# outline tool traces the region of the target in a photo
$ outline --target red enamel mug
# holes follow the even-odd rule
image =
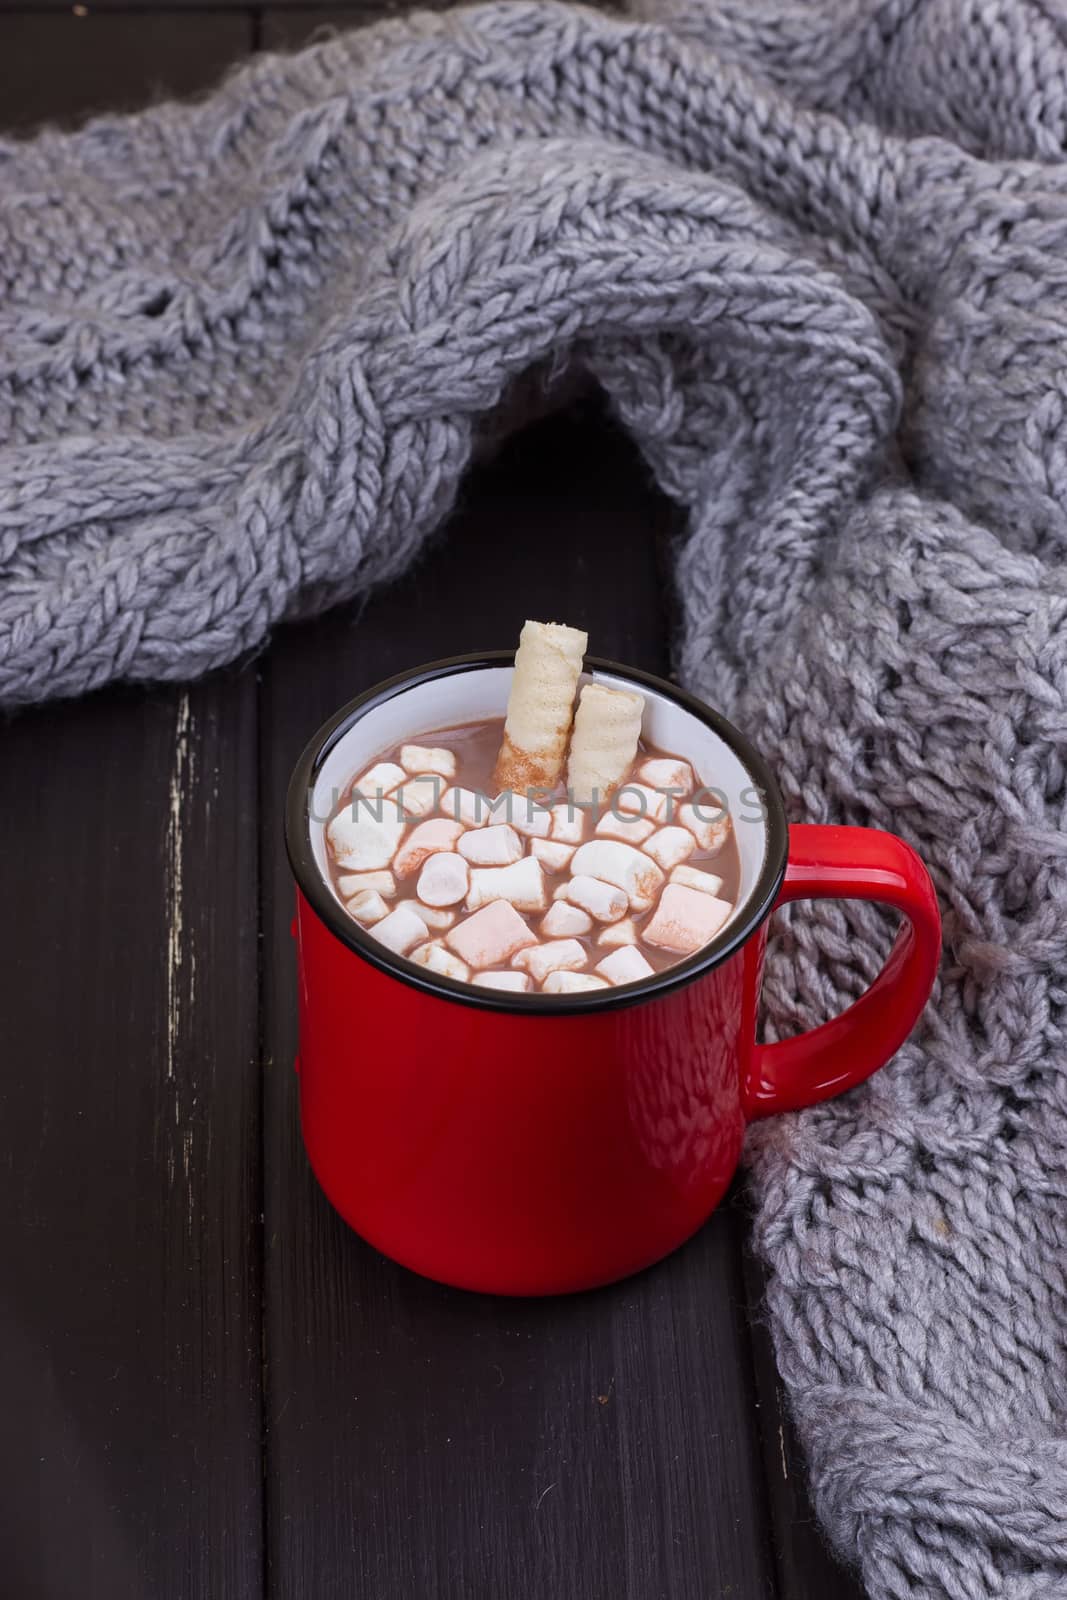
[[[622,988],[548,997],[480,989],[436,975],[387,950],[348,915],[328,882],[324,828],[338,795],[355,774],[386,750],[439,729],[504,715],[512,674],[511,652],[454,658],[412,670],[377,686],[344,707],[315,735],[295,768],[288,795],[285,837],[297,885],[300,1104],[304,1142],[315,1174],[335,1209],[373,1246],[418,1273],[465,1289],[527,1295],[574,1291],[615,1281],[668,1255],[703,1224],[732,1180],[748,1120],[812,1104],[862,1081],[890,1058],[909,1034],[930,993],[940,953],[940,918],[929,874],[910,846],[891,834],[853,827],[787,826],[780,792],[764,760],[726,719],[671,684],[617,664],[586,658],[597,681],[642,692],[646,699],[644,733],[650,744],[690,760],[702,782],[727,795],[742,863],[738,909],[719,935],[698,953],[661,973]],[[787,900],[852,897],[878,901],[902,913],[901,929],[883,970],[865,994],[835,1019],[781,1043],[756,1043],[761,973],[770,914]]]

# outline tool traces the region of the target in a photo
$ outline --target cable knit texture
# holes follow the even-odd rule
[[[187,678],[262,642],[274,621],[359,591],[403,569],[450,506],[474,445],[523,373],[577,369],[595,378],[689,523],[676,551],[682,677],[749,728],[779,772],[794,817],[889,826],[915,843],[934,870],[947,919],[941,986],[922,1026],[888,1069],[840,1101],[754,1129],[748,1149],[778,1357],[807,1450],[819,1515],[877,1600],[1062,1600],[1067,1588],[1067,1086],[1064,1070],[1067,746],[1067,20],[1054,0],[682,0],[624,18],[521,0],[380,25],[288,57],[259,57],[199,106],[162,108],[0,147],[0,700],[10,706],[123,678]],[[887,931],[872,908],[819,904],[786,919],[767,973],[771,1032],[788,1032],[840,1007],[878,969]]]

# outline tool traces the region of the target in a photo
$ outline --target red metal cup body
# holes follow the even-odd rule
[[[728,1186],[737,1167],[747,1120],[812,1103],[856,1084],[890,1059],[917,1019],[933,984],[940,948],[940,922],[931,880],[913,850],[894,836],[863,828],[787,826],[778,787],[759,754],[721,716],[668,683],[602,661],[588,663],[604,681],[640,689],[646,697],[646,734],[654,745],[691,758],[703,783],[725,776],[741,866],[742,895],[728,925],[698,953],[638,984],[559,997],[507,994],[439,977],[391,952],[350,918],[328,883],[323,826],[330,804],[355,774],[404,739],[503,711],[510,677],[510,657],[462,657],[424,667],[378,686],[337,713],[307,746],[290,784],[285,836],[297,883],[301,1114],[305,1146],[320,1184],[340,1214],[371,1244],[419,1273],[465,1288],[511,1294],[568,1292],[616,1280],[667,1255],[702,1225]],[[904,923],[884,969],[869,990],[839,1016],[786,1042],[756,1044],[759,994],[769,917],[778,901],[815,897],[876,899],[901,911]]]
[[[662,1258],[700,1227],[728,1187],[738,1162],[745,1123],[741,1093],[751,1065],[764,927],[733,956],[695,981],[639,1003],[582,1014],[542,1015],[478,1009],[399,982],[341,943],[300,895],[298,901],[300,984],[300,1098],[304,1141],[317,1178],[337,1210],[369,1243],[420,1273],[467,1288],[525,1295],[574,1290],[615,1280]]]

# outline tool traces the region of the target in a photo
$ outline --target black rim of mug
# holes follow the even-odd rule
[[[517,994],[485,988],[431,973],[384,947],[347,914],[317,866],[311,845],[310,806],[318,773],[331,751],[361,717],[399,694],[443,676],[514,665],[514,651],[496,651],[451,657],[416,667],[379,683],[343,706],[314,733],[297,762],[288,787],[285,818],[286,849],[296,883],[311,908],[332,934],[356,954],[390,976],[435,997],[487,1010],[529,1015],[583,1014],[645,1003],[688,984],[730,959],[750,939],[773,910],[787,867],[788,827],[780,791],[767,763],[737,728],[698,698],[651,674],[602,658],[586,657],[585,671],[608,674],[659,693],[705,724],[732,750],[751,779],[764,807],[765,853],[758,877],[740,912],[717,937],[692,956],[649,977],[628,985],[564,996]]]

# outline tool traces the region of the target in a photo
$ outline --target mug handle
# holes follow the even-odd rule
[[[800,899],[858,899],[878,902],[899,910],[905,918],[885,965],[869,989],[840,1015],[795,1037],[756,1047],[745,1095],[745,1114],[750,1120],[811,1105],[862,1082],[890,1059],[911,1032],[931,992],[940,957],[942,921],[929,872],[913,849],[893,834],[860,827],[799,825],[791,827],[787,868],[777,905]]]

